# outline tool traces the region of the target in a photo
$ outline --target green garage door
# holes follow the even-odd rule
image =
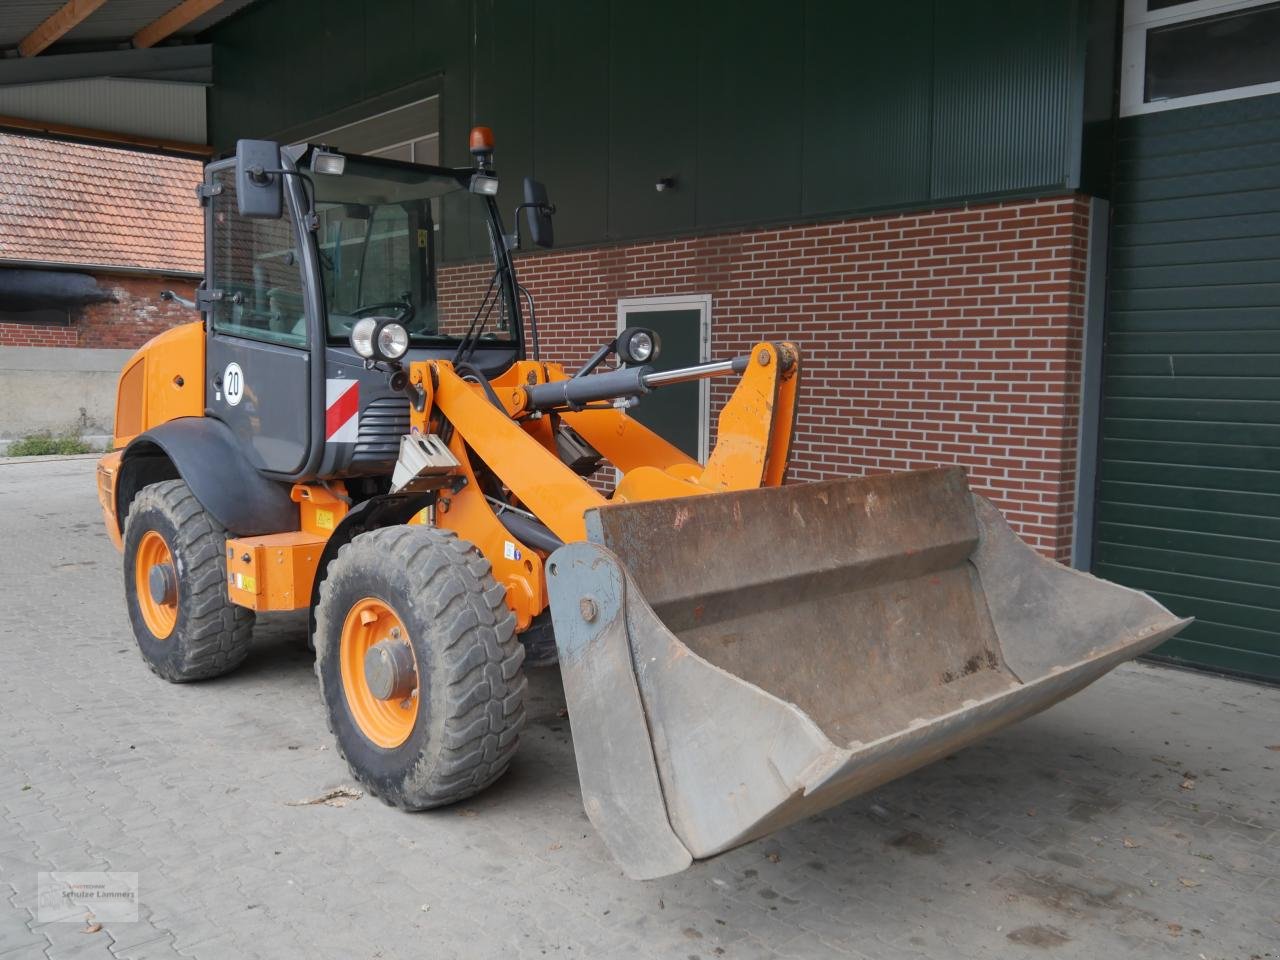
[[[1280,680],[1280,95],[1149,114],[1122,121],[1112,240],[1095,565],[1097,574],[1150,592],[1175,612],[1198,620],[1156,655],[1190,664]]]

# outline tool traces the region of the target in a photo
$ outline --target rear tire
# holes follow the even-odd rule
[[[355,778],[386,803],[414,811],[457,802],[489,786],[505,772],[516,750],[525,715],[524,651],[515,635],[515,620],[483,554],[452,533],[425,526],[394,526],[361,534],[342,547],[327,569],[316,610],[316,671],[331,731]],[[413,656],[413,693],[381,701],[373,693],[362,666],[370,645],[387,641],[409,644]]]
[[[187,682],[213,678],[233,670],[245,659],[251,643],[254,612],[231,602],[227,595],[225,545],[227,531],[204,509],[183,480],[169,480],[144,487],[133,500],[127,516],[123,543],[125,592],[129,616],[142,657],[152,671],[170,682]],[[171,566],[174,579],[173,598],[165,603],[155,598],[148,588],[148,571],[157,564]]]

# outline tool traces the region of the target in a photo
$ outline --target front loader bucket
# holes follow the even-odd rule
[[[1145,595],[1050,562],[1022,543],[988,501],[970,494],[962,470],[948,469],[603,507],[588,513],[589,541],[562,546],[547,561],[555,631],[586,812],[625,872],[639,879],[672,873],[892,780],[1060,700],[1174,634],[1186,624]]]

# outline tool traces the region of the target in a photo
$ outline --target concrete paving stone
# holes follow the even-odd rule
[[[26,911],[5,910],[0,913],[0,954],[23,947],[35,945],[44,946],[48,941],[40,932],[33,931],[27,920]]]
[[[62,829],[64,825],[54,810],[50,809],[48,803],[42,803],[41,809],[15,815],[11,817],[12,822],[22,831],[24,836],[35,838]]]
[[[13,776],[13,782],[19,783],[18,793],[7,798],[1,806],[7,819],[15,822],[22,818],[40,816],[49,812],[49,804],[43,794],[33,789],[22,790],[22,786],[29,782],[24,775]]]
[[[636,884],[622,876],[583,814],[558,672],[530,672],[529,724],[511,772],[492,789],[454,808],[411,817],[366,798],[339,809],[286,805],[352,781],[325,728],[310,662],[300,647],[306,616],[261,618],[249,661],[229,677],[198,685],[167,685],[148,673],[136,653],[122,605],[119,558],[101,533],[91,460],[0,466],[0,521],[14,553],[0,628],[0,909],[9,930],[20,932],[35,905],[35,873],[42,869],[137,869],[144,922],[118,930],[117,960],[265,956],[461,958],[629,957],[687,960],[863,956],[877,960],[1144,957],[1240,958],[1277,952],[1280,851],[1280,758],[1265,750],[1280,728],[1280,690],[1182,672],[1130,664],[1049,711],[863,797],[672,878]],[[66,644],[32,650],[18,626],[40,616],[53,594],[70,627]],[[50,716],[40,679],[57,669],[68,707]],[[92,949],[96,941],[59,941],[50,958]],[[1180,788],[1185,771],[1197,774],[1193,791]],[[39,950],[30,939],[10,952]]]
[[[95,932],[87,932],[88,928],[84,923],[45,923],[38,928],[50,943],[48,950],[49,955],[70,960],[113,960],[111,949],[111,938],[102,927]]]
[[[33,945],[29,944],[19,945],[9,949],[0,943],[0,957],[4,960],[49,960],[50,955],[47,951],[49,946],[47,941],[43,941],[39,944]]]
[[[218,914],[216,919],[200,905],[195,904],[180,918],[167,918],[164,925],[171,931],[174,948],[181,953],[191,954],[200,952],[196,948],[203,949],[206,945],[220,941],[234,942],[234,932],[229,929],[229,924],[222,922],[226,914]]]
[[[156,940],[152,940],[127,947],[113,948],[113,954],[120,960],[184,960],[184,955],[179,953],[173,946],[170,938],[166,936]]]
[[[781,956],[771,943],[766,943],[755,937],[748,937],[734,944],[730,953],[727,949],[725,956],[726,960],[777,960]]]
[[[869,960],[868,956],[844,937],[837,939],[828,940],[806,932],[776,950],[780,956],[797,960],[808,960],[820,957],[847,958],[854,960]]]
[[[139,920],[127,922],[121,921],[105,921],[103,926],[110,938],[112,952],[116,954],[159,941],[171,942],[171,934],[166,930],[155,925],[148,911],[140,910]]]

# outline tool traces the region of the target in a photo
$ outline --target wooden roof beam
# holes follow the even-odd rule
[[[67,0],[61,7],[20,41],[18,48],[20,55],[24,57],[35,57],[84,20],[107,1],[105,0]]]
[[[128,134],[93,128],[88,128],[4,115],[0,115],[0,132],[11,132],[69,140],[77,142],[138,149],[169,154],[178,154],[207,160],[212,157],[213,148],[208,145]]]
[[[187,26],[196,19],[212,10],[220,4],[223,0],[185,0],[137,32],[131,40],[134,48],[148,48],[161,41]]]

